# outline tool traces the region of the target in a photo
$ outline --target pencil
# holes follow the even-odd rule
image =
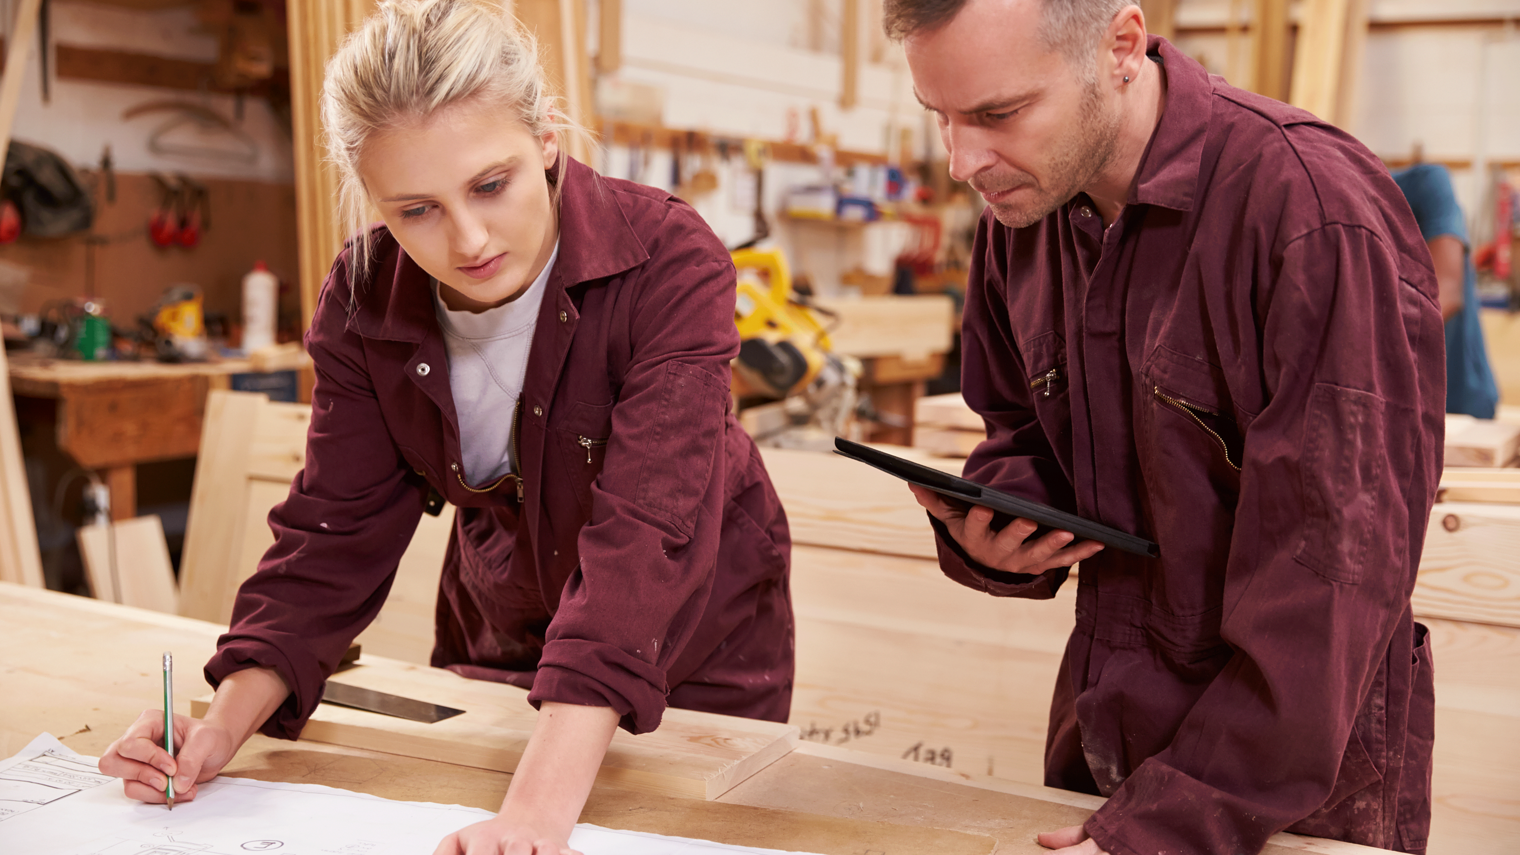
[[[172,758],[174,755],[173,702],[172,677],[172,654],[166,651],[163,655],[163,695],[164,721],[164,742],[166,751]],[[172,776],[166,776],[166,796],[168,809],[172,811],[175,799],[174,788]]]

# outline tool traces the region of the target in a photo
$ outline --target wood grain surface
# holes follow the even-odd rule
[[[335,677],[335,682],[463,709],[464,714],[429,724],[331,705],[320,705],[302,733],[303,739],[505,772],[514,771],[537,720],[537,711],[527,703],[527,690],[513,686],[464,678],[447,671],[365,655],[359,664]],[[794,726],[670,708],[656,732],[637,736],[617,731],[598,778],[605,783],[665,795],[710,800],[786,754],[798,740]],[[192,714],[201,715],[209,701],[209,695],[196,699]]]
[[[1414,596],[1416,615],[1520,626],[1520,505],[1485,503],[1449,502],[1435,504],[1429,523]]]

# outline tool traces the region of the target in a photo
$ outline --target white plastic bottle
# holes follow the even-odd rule
[[[262,348],[271,346],[275,343],[278,297],[278,278],[269,271],[265,263],[261,260],[242,278],[243,322],[242,347],[243,353],[251,353]]]

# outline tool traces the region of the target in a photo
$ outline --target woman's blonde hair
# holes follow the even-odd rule
[[[351,285],[372,263],[366,190],[356,168],[365,142],[376,132],[424,119],[440,109],[470,99],[485,99],[512,113],[535,137],[554,132],[560,137],[558,168],[564,168],[567,136],[586,132],[567,117],[547,88],[535,38],[519,24],[499,0],[382,0],[376,12],[349,36],[327,64],[320,109],[328,153],[339,174],[339,215],[346,232],[354,236],[349,269]]]

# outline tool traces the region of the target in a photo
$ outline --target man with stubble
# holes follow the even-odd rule
[[[1146,36],[1141,10],[1121,0],[885,0],[885,30],[903,43],[918,98],[937,120],[953,178],[970,183],[988,203],[978,230],[965,308],[963,390],[989,434],[966,463],[966,477],[1157,541],[1159,558],[1128,556],[1019,519],[997,529],[987,509],[958,507],[915,489],[937,532],[941,567],[953,580],[996,596],[1051,598],[1079,560],[1076,622],[1054,689],[1044,769],[1048,785],[1109,797],[1084,825],[1040,834],[1042,845],[1070,854],[1257,853],[1282,829],[1416,853],[1427,846],[1433,717],[1432,661],[1424,627],[1414,622],[1409,603],[1441,464],[1444,393],[1442,322],[1430,257],[1404,199],[1380,162],[1352,138],[1303,111],[1229,86],[1160,38]]]

